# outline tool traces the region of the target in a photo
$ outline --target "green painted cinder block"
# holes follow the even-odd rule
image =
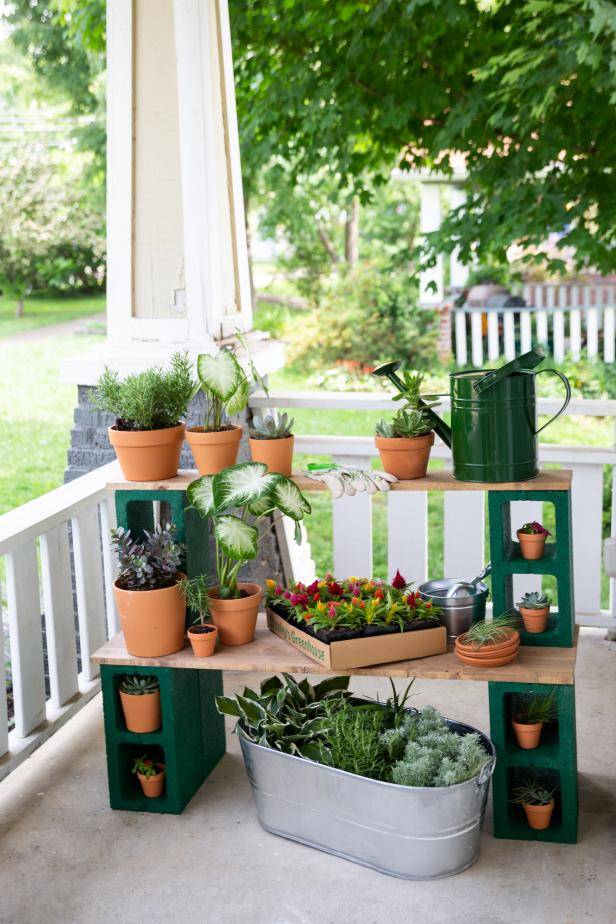
[[[577,843],[578,819],[578,793],[575,706],[575,689],[573,685],[556,686],[535,684],[489,682],[490,735],[496,749],[497,760],[492,780],[494,836],[501,838],[569,843]],[[544,694],[555,691],[558,711],[557,723],[544,726],[539,747],[533,750],[523,750],[517,745],[511,724],[513,694]],[[510,803],[511,789],[530,772],[537,773],[545,779],[547,785],[559,784],[551,827],[544,831],[535,831],[528,826],[522,806]]]

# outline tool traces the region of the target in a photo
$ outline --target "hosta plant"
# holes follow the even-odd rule
[[[220,599],[239,598],[238,573],[242,565],[257,557],[260,541],[273,526],[276,515],[287,515],[296,525],[295,537],[297,542],[301,541],[301,521],[310,511],[310,504],[292,480],[282,475],[268,472],[265,464],[250,462],[232,466],[212,476],[206,475],[192,482],[186,491],[189,502],[203,518],[209,518],[212,523],[216,553],[216,566]],[[263,529],[264,521],[269,522]]]
[[[518,605],[519,608],[534,610],[542,610],[551,605],[551,598],[545,594],[538,592],[529,592],[524,594]]]
[[[126,675],[120,679],[120,688],[121,692],[131,695],[138,696],[148,695],[156,692],[159,688],[159,682],[156,676],[152,675]]]
[[[277,416],[269,415],[263,417],[259,414],[255,414],[250,428],[250,437],[254,439],[284,439],[291,436],[294,422],[293,418],[289,419],[286,413]]]
[[[524,524],[518,531],[523,534],[538,535],[550,536],[551,532],[545,528],[542,524],[536,521],[532,521]]]
[[[144,538],[140,540],[132,539],[130,531],[121,527],[111,531],[111,543],[117,553],[118,563],[118,571],[117,586],[124,590],[152,590],[168,587],[176,583],[179,570],[183,547],[173,539],[174,527],[168,522],[164,527],[157,526],[153,532],[144,530]]]

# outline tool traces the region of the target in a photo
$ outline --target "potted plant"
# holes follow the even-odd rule
[[[519,610],[523,620],[526,631],[530,633],[540,633],[545,631],[546,627],[551,603],[551,599],[545,594],[537,592],[525,593],[518,604]]]
[[[294,420],[289,418],[285,412],[278,416],[268,415],[264,417],[255,413],[249,432],[249,442],[252,459],[256,462],[261,462],[266,465],[269,472],[278,472],[288,477],[292,476],[292,467],[294,440],[292,429]]]
[[[507,664],[514,660],[518,653],[520,642],[520,637],[517,628],[519,624],[518,614],[507,613],[489,620],[482,620],[473,624],[469,630],[455,639],[455,653],[459,659],[469,666],[485,668],[493,668]]]
[[[511,803],[522,804],[529,826],[535,830],[544,830],[549,828],[555,803],[554,795],[557,788],[548,789],[537,779],[525,779],[511,791]]]
[[[159,682],[155,675],[125,675],[120,679],[119,692],[122,707],[127,730],[136,733],[146,733],[158,730],[161,726],[161,710]]]
[[[195,657],[208,657],[214,654],[218,632],[216,626],[206,622],[210,614],[209,597],[210,587],[204,574],[192,579],[185,579],[180,582],[180,587],[186,601],[187,607],[198,614],[193,624],[189,627],[187,634]]]
[[[284,475],[268,473],[265,464],[250,462],[232,466],[213,476],[204,476],[188,485],[187,494],[189,502],[202,517],[212,519],[218,584],[209,590],[209,603],[213,621],[218,629],[221,644],[240,645],[250,642],[253,638],[262,590],[257,584],[237,580],[240,567],[257,556],[260,542],[274,524],[274,519],[263,532],[258,527],[277,512],[295,521],[295,540],[301,542],[300,522],[311,509],[308,502],[294,482]]]
[[[134,758],[133,761],[132,773],[137,775],[142,788],[143,794],[148,798],[154,798],[159,797],[162,793],[164,788],[165,774],[165,764],[156,761],[145,753],[142,757]]]
[[[522,557],[528,560],[535,560],[543,557],[547,537],[552,534],[538,522],[534,521],[524,524],[521,528],[517,530],[517,536],[519,541]]]
[[[546,695],[516,695],[512,716],[512,725],[517,742],[521,749],[536,749],[539,744],[543,725],[553,721],[557,715],[556,698],[553,691]]]
[[[403,388],[393,399],[405,402],[390,421],[381,420],[375,426],[375,443],[378,449],[384,470],[402,480],[410,480],[425,477],[431,449],[434,442],[434,435],[431,424],[424,410],[435,405],[420,404],[420,388],[423,378],[423,374],[406,371],[402,375]]]
[[[190,447],[199,473],[203,475],[214,474],[236,462],[243,428],[229,422],[228,418],[241,412],[247,404],[249,393],[248,379],[231,349],[225,347],[216,354],[200,354],[197,360],[197,372],[199,387],[207,399],[207,408],[203,426],[189,427],[186,434],[187,441]]]
[[[100,378],[92,398],[93,405],[116,416],[116,422],[108,430],[109,439],[114,448],[125,478],[130,481],[152,481],[174,477],[177,473],[185,429],[182,419],[186,416],[188,405],[194,389],[191,364],[186,354],[174,353],[168,371],[157,366],[121,379],[117,372],[106,368]]]
[[[111,531],[111,542],[118,556],[118,576],[114,583],[114,594],[127,650],[133,656],[149,658],[161,657],[181,650],[184,644],[185,602],[179,583],[185,577],[179,569],[182,547],[173,540],[173,526],[167,523],[164,528],[159,526],[152,532],[145,531],[143,540],[134,540],[129,531],[122,528]]]

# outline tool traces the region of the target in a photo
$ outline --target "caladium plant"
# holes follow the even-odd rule
[[[215,475],[206,475],[192,482],[186,490],[189,503],[201,516],[212,520],[216,551],[216,563],[220,598],[226,599],[239,597],[238,572],[243,563],[255,558],[258,553],[259,543],[273,523],[264,532],[259,529],[260,521],[278,514],[286,515],[295,522],[295,541],[301,542],[301,521],[311,510],[310,505],[295,483],[284,475],[269,472],[263,463],[249,462],[231,466]]]

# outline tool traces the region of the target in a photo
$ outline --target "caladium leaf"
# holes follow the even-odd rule
[[[216,354],[202,354],[197,357],[197,374],[202,387],[205,391],[211,393],[222,401],[226,402],[234,395],[243,376],[242,370],[233,354],[228,349],[222,349]]]
[[[254,502],[248,504],[248,511],[255,517],[261,517],[271,513],[275,510],[269,492]]]
[[[240,413],[247,405],[250,392],[250,386],[242,370],[240,370],[241,377],[238,383],[236,390],[226,403],[226,410],[228,415],[232,416]]]
[[[209,475],[205,475],[191,483],[187,489],[187,497],[189,502],[198,512],[203,518],[212,515],[215,511],[215,507],[213,491],[213,476]]]
[[[311,512],[310,504],[293,481],[285,476],[279,476],[271,491],[271,497],[274,504],[281,512],[297,522]]]
[[[296,544],[301,545],[303,540],[301,524],[299,521],[295,521],[294,528],[294,540]]]
[[[222,510],[229,507],[236,507],[255,502],[268,494],[280,476],[267,473],[267,467],[262,463],[250,462],[235,465],[225,469],[214,476],[213,485],[214,500],[217,509]]]
[[[237,561],[246,561],[256,557],[258,550],[258,530],[254,527],[237,517],[230,515],[223,515],[215,518],[214,524],[215,536],[224,554]]]

